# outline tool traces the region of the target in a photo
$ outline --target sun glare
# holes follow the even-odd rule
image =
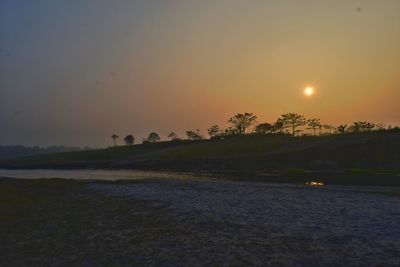
[[[306,96],[312,96],[314,93],[314,88],[309,86],[310,87],[305,88],[304,93]]]

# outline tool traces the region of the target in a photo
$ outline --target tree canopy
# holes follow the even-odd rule
[[[246,134],[246,129],[247,129],[255,123],[256,123],[257,116],[256,116],[252,113],[238,113],[232,117],[228,120],[228,123],[232,124],[232,127],[236,129],[238,133],[242,135]]]
[[[177,140],[179,139],[177,134],[174,132],[172,132],[168,134],[168,139],[169,137],[172,141]]]
[[[254,132],[260,134],[265,134],[273,129],[273,125],[272,125],[269,123],[263,123],[256,125]]]
[[[353,123],[349,128],[350,131],[355,132],[359,132],[368,131],[372,130],[375,126],[375,124],[370,122],[364,121],[355,121],[357,122],[353,122]]]
[[[347,124],[341,124],[343,125],[338,125],[340,126],[336,127],[337,132],[341,134],[344,134],[345,133],[347,128]]]
[[[294,113],[286,113],[288,114],[284,114],[281,116],[283,123],[285,126],[290,128],[293,136],[297,133],[297,128],[306,124],[306,118],[302,115]]]
[[[160,140],[160,138],[159,134],[155,132],[151,132],[147,138],[147,141],[151,143],[154,143]]]
[[[197,129],[194,131],[190,130],[186,131],[186,134],[189,140],[198,140],[203,139],[203,137],[200,133],[200,131],[201,130]]]
[[[221,128],[217,125],[213,125],[208,128],[207,132],[211,139],[218,140],[222,140],[240,135],[251,134],[264,134],[269,133],[290,134],[294,136],[298,135],[302,135],[304,130],[307,129],[312,130],[313,136],[317,135],[317,129],[319,134],[334,134],[355,133],[376,130],[383,130],[398,129],[397,126],[386,125],[381,123],[376,124],[368,121],[355,121],[349,127],[347,124],[343,124],[336,127],[326,124],[321,124],[320,119],[314,118],[306,119],[303,115],[295,113],[289,113],[283,114],[272,124],[266,122],[257,124],[251,133],[248,129],[257,123],[257,117],[252,113],[237,113],[227,121],[231,125],[224,129]],[[199,129],[194,130],[189,130],[185,132],[188,139],[191,140],[198,140],[204,138]],[[159,134],[155,132],[151,132],[147,138],[143,138],[143,143],[154,143],[161,140]],[[136,139],[130,134],[123,139],[126,145],[133,145]],[[179,140],[178,135],[174,132],[172,132],[167,135],[172,141]],[[116,133],[111,136],[114,146],[117,146],[117,140],[119,137]],[[303,133],[306,135],[309,133]],[[322,131],[323,128],[325,132]]]
[[[307,122],[308,129],[312,129],[313,130],[313,134],[315,137],[316,133],[316,130],[321,128],[321,126],[320,119],[314,118],[310,119],[308,119]]]
[[[211,127],[207,129],[208,135],[212,138],[217,136],[221,134],[222,131],[221,130],[218,125],[212,125]]]
[[[133,136],[134,135],[127,135],[124,139],[125,144],[128,145],[133,145],[135,140]]]

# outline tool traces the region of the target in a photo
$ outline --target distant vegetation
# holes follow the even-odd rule
[[[135,140],[133,136],[134,135],[127,135],[124,139],[125,144],[128,145],[133,145]]]
[[[299,170],[337,171],[370,169],[388,172],[399,173],[400,165],[400,131],[398,127],[386,126],[365,121],[357,121],[349,125],[344,124],[336,127],[323,123],[317,118],[307,118],[301,114],[291,113],[284,114],[274,122],[258,122],[257,117],[252,113],[238,113],[228,120],[229,126],[224,129],[217,125],[210,126],[207,130],[209,138],[205,138],[199,129],[187,130],[185,138],[180,138],[174,131],[168,134],[169,141],[162,141],[158,133],[152,132],[143,140],[142,144],[136,145],[134,136],[130,134],[123,138],[125,146],[118,146],[118,134],[111,135],[114,146],[107,149],[87,150],[75,152],[49,153],[58,151],[42,151],[47,155],[27,156],[39,153],[21,154],[22,158],[10,160],[0,160],[0,167],[7,168],[89,168],[156,169],[194,171],[198,170],[247,172],[252,171],[258,172],[274,170],[294,172],[299,173]]]
[[[36,146],[32,147],[29,147],[18,145],[14,146],[0,146],[0,160],[10,159],[14,158],[34,155],[43,154],[74,151],[79,151],[83,149],[76,147],[53,146],[49,147],[40,147]],[[91,148],[86,147],[82,150],[87,150]]]
[[[257,116],[252,113],[237,113],[226,122],[230,124],[225,130],[218,125],[212,125],[207,130],[209,138],[215,140],[220,140],[237,136],[250,135],[273,135],[275,134],[295,136],[310,136],[359,133],[377,130],[383,130],[398,129],[398,126],[386,125],[379,123],[374,123],[366,121],[356,121],[349,125],[345,124],[334,126],[327,124],[322,124],[319,118],[307,118],[301,114],[293,113],[282,114],[274,123],[264,122],[257,122]],[[206,138],[201,133],[199,128],[194,130],[188,130],[185,132],[187,140],[201,140]],[[148,137],[143,139],[142,144],[159,142],[161,140],[160,135],[155,132],[151,132]],[[124,139],[125,145],[133,145],[135,140],[133,135],[127,135]],[[169,139],[174,142],[182,140],[174,131],[168,134]],[[118,135],[114,134],[111,136],[115,147],[117,144]]]
[[[307,175],[309,170],[335,174],[339,173],[354,174],[367,171],[369,175],[382,174],[400,174],[400,129],[384,130],[367,130],[363,132],[346,132],[346,134],[329,134],[321,133],[316,128],[316,134],[321,136],[314,136],[312,129],[308,135],[292,136],[293,129],[288,129],[289,133],[279,131],[275,132],[265,131],[265,125],[257,128],[261,131],[244,134],[228,135],[224,132],[209,139],[176,139],[176,135],[171,135],[171,141],[157,142],[154,133],[152,142],[146,140],[144,144],[111,147],[106,149],[89,150],[47,154],[0,161],[0,168],[83,169],[91,168],[100,169],[133,169],[222,172],[252,172],[263,173],[275,172]]]
[[[117,145],[117,141],[116,140],[120,137],[118,135],[114,134],[110,137],[113,139],[114,145],[115,147]]]

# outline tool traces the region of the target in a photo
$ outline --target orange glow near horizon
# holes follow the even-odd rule
[[[394,125],[400,125],[400,22],[398,14],[400,1],[362,0],[363,9],[357,10],[356,1],[300,1],[118,1],[98,1],[94,4],[83,4],[78,1],[28,1],[24,4],[4,4],[1,9],[0,38],[2,42],[0,49],[0,136],[3,144],[50,145],[55,144],[101,146],[108,143],[110,134],[126,135],[131,133],[139,141],[153,131],[165,138],[172,130],[182,137],[187,130],[200,128],[205,133],[207,128],[215,124],[228,128],[227,120],[236,113],[253,112],[260,122],[274,123],[282,114],[294,112],[309,118],[319,118],[323,124],[339,125],[361,120]],[[32,22],[28,25],[25,18]]]

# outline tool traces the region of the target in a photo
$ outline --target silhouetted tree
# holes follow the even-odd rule
[[[349,128],[349,130],[355,133],[359,132],[368,131],[372,130],[375,126],[373,123],[365,121],[355,121],[357,122],[353,122],[353,123]]]
[[[125,144],[128,145],[133,145],[135,140],[133,136],[134,135],[127,135],[124,139]]]
[[[332,134],[332,130],[336,129],[335,128],[334,126],[330,125],[322,125],[323,128],[329,131],[329,134]]]
[[[238,113],[228,120],[229,121],[227,122],[232,124],[234,128],[236,128],[239,134],[246,134],[246,129],[248,128],[256,122],[257,117],[251,113]]]
[[[295,135],[300,136],[302,134],[303,130],[299,129],[296,129],[295,131]]]
[[[349,128],[350,131],[356,133],[361,131],[361,126],[362,128],[361,123],[363,122],[359,122],[357,121],[358,122],[353,122],[353,123]]]
[[[282,118],[278,118],[278,120],[273,124],[272,128],[272,132],[278,133],[282,133],[285,127],[285,126],[284,122]]]
[[[118,135],[114,134],[110,137],[113,139],[114,146],[117,146],[117,142],[115,141],[120,137]]]
[[[366,122],[366,125],[365,123],[363,129],[366,131],[370,131],[374,129],[376,125],[375,124],[370,122]]]
[[[294,113],[286,113],[288,114],[283,114],[281,118],[285,126],[290,128],[292,132],[292,135],[295,136],[296,130],[298,127],[303,126],[306,124],[306,120],[304,116]]]
[[[377,130],[385,130],[386,129],[386,125],[382,123],[377,123],[375,126]]]
[[[269,123],[263,123],[256,125],[254,132],[260,134],[265,134],[273,129],[273,125],[272,125]]]
[[[314,118],[312,119],[308,119],[307,122],[307,126],[309,126],[308,130],[309,129],[312,129],[313,130],[313,134],[314,136],[316,135],[316,131],[318,128],[319,130],[321,126],[320,121],[320,119]]]
[[[160,140],[160,136],[157,134],[159,133],[151,132],[147,138],[147,141],[151,143],[154,143]]]
[[[170,132],[172,133],[168,134],[168,138],[172,139],[170,140],[173,141],[178,140],[179,139],[177,134],[174,132]]]
[[[223,136],[229,137],[238,135],[240,134],[238,130],[238,129],[232,127],[228,127],[228,128],[224,130]]]
[[[211,126],[211,127],[207,129],[208,135],[212,138],[217,136],[221,134],[222,131],[221,130],[218,125],[215,125]]]
[[[341,124],[343,125],[338,125],[340,126],[336,127],[336,131],[340,134],[344,134],[346,132],[347,124]]]
[[[186,134],[189,140],[198,140],[203,139],[203,137],[200,133],[200,131],[201,130],[197,129],[194,131],[190,130],[186,131]]]

